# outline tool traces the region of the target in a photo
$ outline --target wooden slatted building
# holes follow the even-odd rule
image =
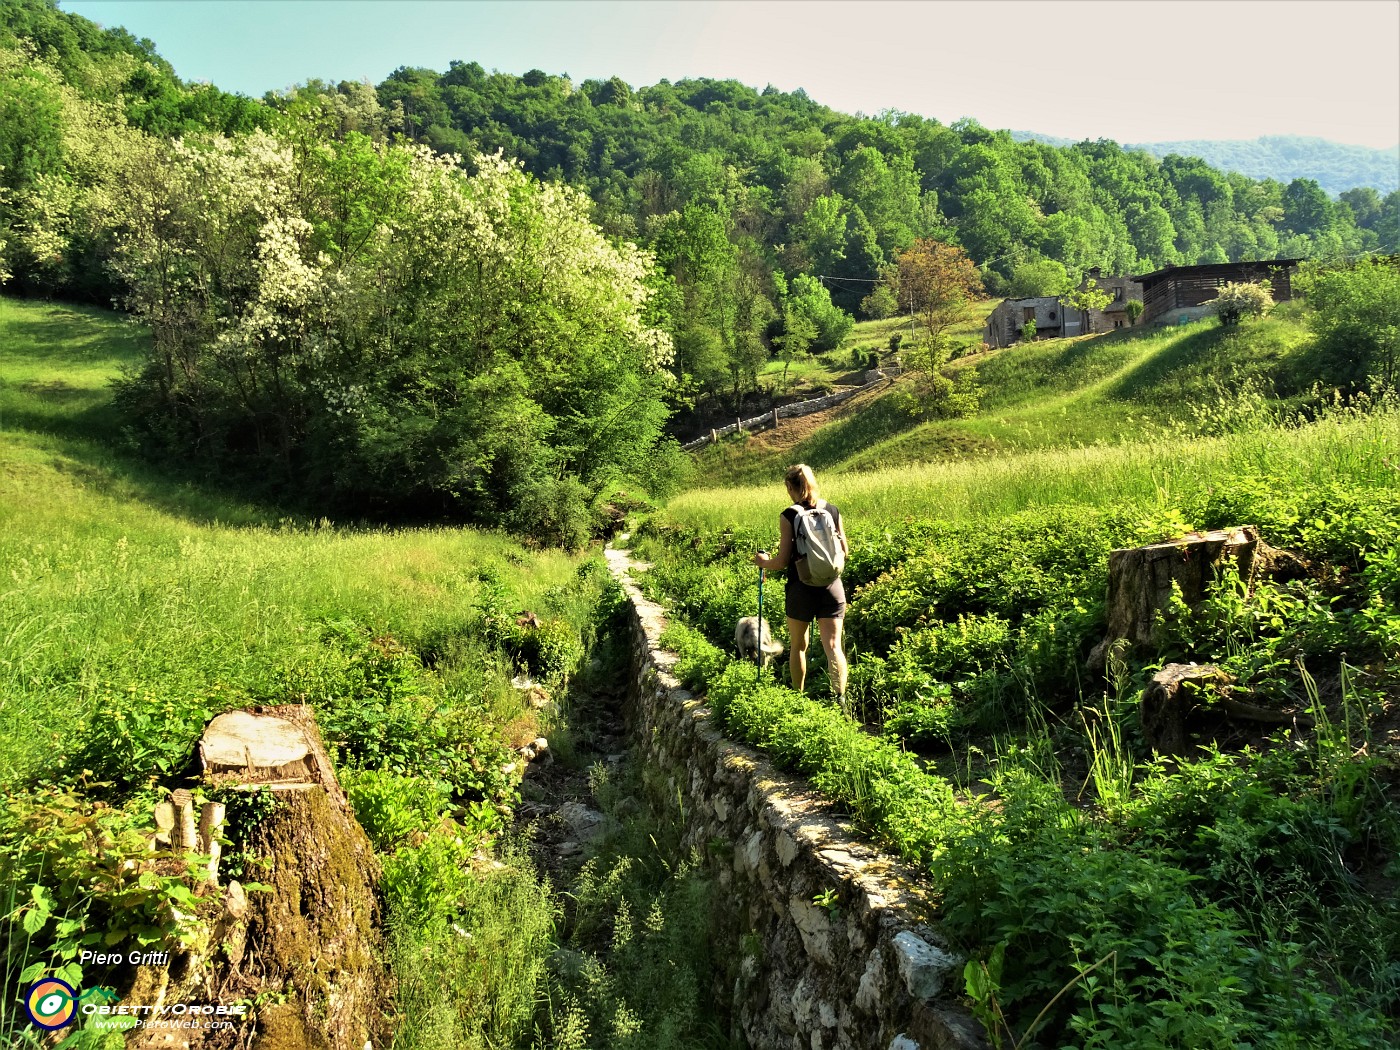
[[[1216,297],[1219,286],[1232,282],[1270,282],[1275,303],[1291,299],[1291,275],[1300,260],[1294,259],[1273,260],[1171,267],[1132,278],[1141,285],[1144,308],[1140,324],[1175,324],[1198,319],[1213,314],[1213,308],[1203,304]]]

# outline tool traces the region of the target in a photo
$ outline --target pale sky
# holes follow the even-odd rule
[[[975,2],[792,0],[569,0],[514,0],[61,0],[60,8],[152,40],[181,77],[256,96],[311,79],[380,81],[401,64],[444,70],[453,58],[516,75],[533,68],[582,80],[617,75],[635,87],[691,77],[733,78],[757,88],[804,89],[817,101],[844,112],[898,109],[950,122],[969,115],[985,125],[1078,139],[1111,138],[1121,142],[1254,138],[1274,134],[1308,135],[1383,149],[1400,144],[1400,0],[982,0]]]

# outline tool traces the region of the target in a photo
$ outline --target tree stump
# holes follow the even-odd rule
[[[1177,540],[1140,547],[1111,551],[1108,564],[1107,621],[1106,637],[1091,651],[1087,662],[1091,671],[1103,670],[1111,647],[1122,638],[1131,649],[1152,650],[1159,644],[1159,615],[1169,607],[1174,585],[1179,588],[1184,601],[1191,606],[1198,604],[1229,562],[1234,564],[1243,580],[1251,580],[1257,561],[1268,561],[1276,552],[1263,543],[1252,526],[1190,534]]]
[[[1174,663],[1167,665],[1156,674],[1143,692],[1139,702],[1140,720],[1146,743],[1153,751],[1163,755],[1182,755],[1186,753],[1186,719],[1191,702],[1192,689],[1213,686],[1226,686],[1232,681],[1231,677],[1215,665],[1182,664]]]
[[[1140,721],[1147,745],[1158,754],[1179,756],[1187,752],[1187,721],[1196,705],[1192,697],[1199,691],[1213,688],[1219,692],[1213,706],[1229,719],[1276,725],[1291,725],[1297,728],[1312,728],[1316,722],[1306,713],[1273,710],[1247,702],[1230,693],[1234,678],[1217,666],[1173,663],[1167,665],[1155,675],[1140,697],[1139,706]]]
[[[273,1000],[239,1024],[237,1032],[183,1032],[177,1045],[132,1033],[127,1049],[174,1045],[216,1050],[235,1046],[252,1050],[361,1050],[369,1042],[386,1046],[385,1007],[392,991],[384,965],[377,888],[379,869],[370,842],[354,818],[337,780],[309,707],[289,706],[222,713],[208,724],[198,747],[206,785],[238,791],[271,790],[277,802],[255,827],[229,830],[246,837],[245,879],[270,889],[245,891],[239,882],[229,880],[222,896],[222,913],[212,920],[208,944],[174,957],[168,967],[141,967],[128,999],[134,1002]],[[223,814],[211,809],[201,814],[201,824],[212,828]]]

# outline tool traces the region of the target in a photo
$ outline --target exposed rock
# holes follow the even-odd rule
[[[869,1013],[878,1007],[883,973],[884,960],[880,949],[870,952],[860,979],[854,1005]]]
[[[517,752],[525,762],[531,762],[543,755],[547,754],[549,745],[546,738],[540,737],[518,748]]]
[[[779,832],[775,838],[775,851],[781,866],[788,867],[798,855],[798,849],[796,841],[788,832]]]
[[[793,895],[788,902],[788,908],[806,951],[811,956],[829,964],[834,962],[832,947],[832,924],[830,916],[826,909],[810,900]]]
[[[605,818],[601,813],[575,801],[563,803],[556,811],[558,815],[569,827],[576,839],[586,842],[592,840],[602,833]]]
[[[894,938],[895,957],[899,972],[910,994],[920,999],[931,999],[940,993],[949,974],[957,968],[959,962],[957,958],[929,944],[910,931],[903,931]]]

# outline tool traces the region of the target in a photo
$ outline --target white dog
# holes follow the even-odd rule
[[[766,617],[763,622],[761,639],[759,635],[759,619],[755,616],[740,618],[736,627],[735,642],[740,658],[756,660],[760,666],[764,666],[784,652],[784,647],[773,639],[770,630],[770,622]]]

